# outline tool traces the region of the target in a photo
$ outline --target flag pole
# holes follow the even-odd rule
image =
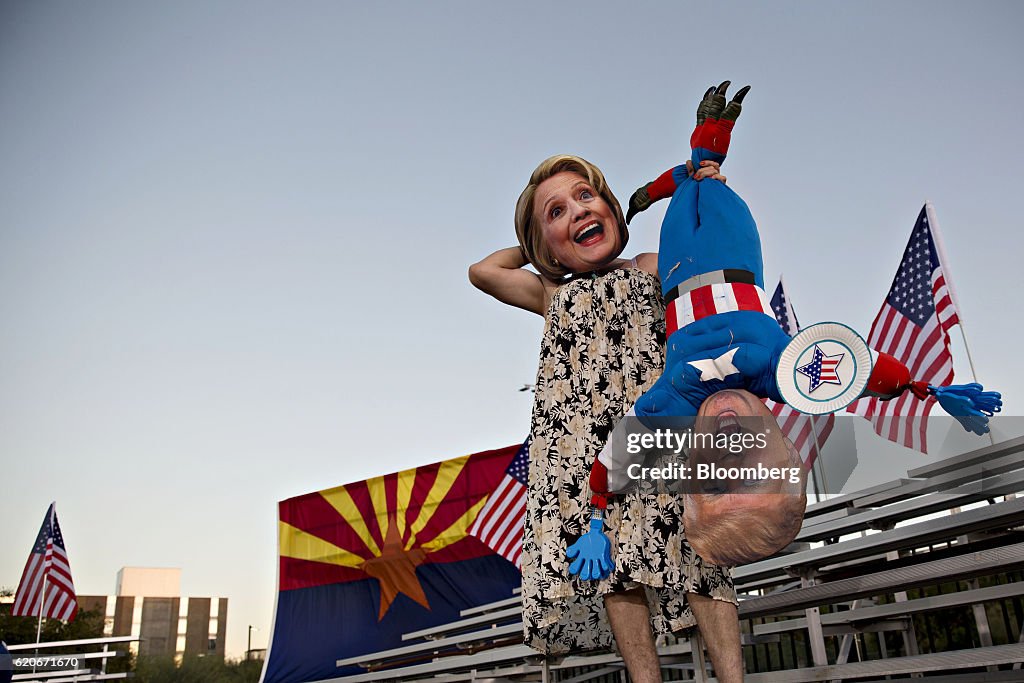
[[[818,464],[822,457],[816,424],[816,415],[810,415],[811,428],[814,441],[815,450],[816,454],[814,464],[812,467]],[[819,467],[824,493],[828,494],[828,488],[827,479],[825,475],[825,470],[823,460]]]
[[[942,238],[934,208],[929,199],[925,201],[925,212],[939,259],[945,274],[945,283],[957,313],[958,321],[957,325],[964,343],[965,351],[968,360],[973,382],[977,383],[977,375],[964,329],[964,317],[952,281],[951,272],[948,265],[949,261],[946,255]],[[991,445],[995,445],[994,436],[990,428],[988,435]]]
[[[36,645],[40,644],[41,640],[41,625],[45,602],[46,597],[47,575],[45,572],[43,578],[37,623],[37,636]]]
[[[822,454],[814,415],[809,415],[812,434],[814,441],[815,454],[810,467],[810,472],[815,491],[816,502],[821,502],[823,492],[827,496],[828,488],[823,462],[819,467],[818,460]],[[784,275],[780,273],[778,289],[786,300],[787,318],[792,317],[790,323],[799,333],[800,327],[795,311],[789,303],[788,298],[785,294]],[[819,487],[819,473],[821,482]]]
[[[47,573],[44,571],[42,584],[37,623],[37,634],[35,655],[38,655],[39,651],[38,645],[40,645],[41,639],[41,625],[46,597],[47,577]],[[35,658],[34,657],[32,673],[36,672]]]
[[[821,502],[820,487],[819,483],[816,469],[815,462],[812,463],[809,469],[813,485],[815,500],[816,503]]]
[[[47,548],[43,558],[43,581],[42,581],[38,615],[37,622],[37,636],[36,645],[38,646],[41,641],[41,624],[46,602],[46,593],[47,581],[49,570],[47,563],[49,559],[49,547],[53,540],[48,540],[47,544]],[[54,527],[55,501],[51,503],[49,511],[49,520],[51,533]],[[38,656],[38,647],[35,652]],[[35,668],[33,665],[33,673],[35,673]]]

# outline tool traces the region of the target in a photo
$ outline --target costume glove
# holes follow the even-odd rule
[[[603,532],[603,523],[602,514],[599,510],[595,510],[591,518],[589,531],[584,534],[571,546],[566,551],[567,558],[573,561],[569,568],[570,574],[577,575],[585,581],[602,579],[610,576],[613,566],[610,550],[610,541]]]
[[[984,387],[976,382],[963,385],[935,386],[929,385],[928,392],[934,396],[945,411],[956,418],[967,430],[979,435],[983,435],[989,432],[988,420],[993,414],[1001,411],[1001,393],[992,391],[984,391]]]

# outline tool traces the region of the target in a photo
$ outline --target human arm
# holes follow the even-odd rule
[[[497,250],[469,268],[469,279],[474,286],[504,303],[536,313],[543,316],[546,309],[550,287],[542,277],[523,268],[528,262],[519,246]]]

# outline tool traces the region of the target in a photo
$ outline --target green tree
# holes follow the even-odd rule
[[[256,683],[259,678],[263,662],[256,660],[225,661],[215,657],[189,657],[184,659],[180,666],[176,665],[172,657],[139,657],[135,670],[135,683]]]
[[[54,619],[43,619],[40,642],[49,642],[103,637],[104,615],[98,610],[85,610],[78,612],[74,620],[67,622]],[[0,636],[8,645],[36,643],[38,618],[34,617],[11,616],[12,603],[0,604]],[[74,651],[80,651],[80,648],[70,648]]]

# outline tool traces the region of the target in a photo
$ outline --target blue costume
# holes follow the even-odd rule
[[[765,293],[760,239],[753,216],[742,198],[722,182],[712,179],[696,181],[683,164],[664,173],[632,195],[627,220],[659,199],[672,197],[661,227],[658,270],[666,303],[667,346],[665,371],[658,380],[636,403],[630,414],[639,417],[694,417],[707,397],[723,389],[741,389],[783,403],[774,375],[780,355],[791,339],[779,326]],[[726,106],[723,87],[709,90],[698,110],[698,124],[691,138],[691,162],[696,170],[702,161],[724,161],[746,87]],[[613,459],[611,439],[593,464],[591,479],[596,504],[603,505],[603,494],[620,490],[631,483],[624,470],[633,460]]]
[[[791,339],[778,324],[765,294],[760,241],[754,220],[745,202],[722,182],[710,179],[699,182],[688,176],[685,165],[670,170],[676,188],[662,226],[659,253],[659,272],[667,305],[668,338],[665,372],[652,388],[635,403],[636,416],[693,416],[707,397],[722,389],[741,388],[782,403],[773,375],[779,355]],[[695,168],[703,160],[725,157],[698,147],[692,157]]]
[[[666,303],[667,349],[664,373],[627,414],[643,418],[695,416],[706,398],[723,389],[743,389],[763,398],[785,403],[775,379],[780,357],[792,339],[779,326],[765,293],[760,239],[754,220],[745,202],[722,182],[713,179],[693,180],[686,166],[680,164],[632,195],[626,221],[658,200],[672,197],[661,227],[658,270]],[[863,394],[889,399],[909,390],[922,400],[931,394],[969,430],[980,434],[988,431],[987,419],[1001,404],[997,392],[984,392],[980,385],[937,387],[913,381],[908,368],[891,355],[872,351],[872,370]],[[729,81],[708,90],[697,111],[697,125],[690,140],[694,170],[704,161],[724,162],[741,101],[750,87],[742,88],[728,105],[724,97]],[[642,453],[612,458],[612,438],[592,465],[590,481],[595,508],[603,508],[608,494],[622,490],[634,482],[627,475],[628,466],[644,459]],[[599,511],[595,510],[590,531],[566,551],[569,558],[577,558],[569,570],[585,579],[600,578],[612,569]]]

